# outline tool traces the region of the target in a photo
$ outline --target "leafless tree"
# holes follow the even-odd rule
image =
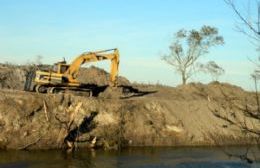
[[[222,120],[226,121],[226,124],[221,127],[229,129],[237,128],[246,137],[251,139],[250,143],[257,144],[259,145],[260,141],[260,102],[256,79],[254,77],[256,90],[251,96],[255,96],[253,98],[247,99],[244,101],[240,102],[231,95],[229,95],[222,91],[223,98],[222,100],[228,103],[228,107],[219,107],[215,108],[209,107],[212,112],[214,116]],[[249,144],[245,153],[233,153],[227,150],[215,139],[215,144],[219,146],[224,152],[226,154],[231,157],[240,158],[240,159],[249,163],[253,163],[254,161],[259,159],[259,156],[255,155],[255,149]]]
[[[228,6],[229,5],[236,15],[239,21],[239,22],[236,26],[237,31],[238,31],[244,34],[249,37],[250,41],[259,49],[260,45],[260,1],[258,0],[251,0],[243,1],[248,3],[246,5],[241,3],[242,1],[232,0],[224,0]],[[242,9],[242,7],[245,7],[245,5],[247,9]],[[237,3],[240,2],[240,4]]]
[[[246,6],[247,10],[242,10],[241,7],[242,6],[246,4],[238,4],[238,0],[224,0],[225,3],[233,10],[240,22],[240,24],[236,25],[237,30],[242,33],[248,36],[253,43],[257,46],[258,49],[260,49],[260,1],[258,0],[248,0],[243,2],[247,2]],[[260,57],[257,64],[256,62],[256,69],[251,76],[253,78],[255,86],[255,98],[256,106],[254,109],[250,109],[248,105],[246,103],[245,107],[244,112],[245,117],[250,117],[260,122],[260,101],[258,89],[258,82],[260,78],[260,63],[259,65]],[[250,133],[257,134],[260,138],[260,130],[253,130],[246,127],[246,125],[240,125],[240,127]],[[237,122],[232,122],[235,123],[239,123]],[[253,7],[253,9],[250,8]],[[228,118],[223,118],[226,119]]]
[[[228,125],[231,125],[236,127],[244,133],[251,136],[255,137],[255,143],[258,144],[260,143],[260,99],[258,89],[258,81],[260,78],[260,63],[259,65],[260,57],[258,61],[253,61],[256,66],[255,72],[251,75],[254,81],[255,87],[254,96],[254,100],[246,100],[244,104],[235,104],[231,97],[227,95],[223,92],[225,99],[230,105],[230,110],[224,109],[225,113],[221,113],[218,109],[213,110],[213,114],[217,117],[223,120],[227,121]],[[255,45],[259,52],[260,46],[260,0],[249,0],[245,1],[231,0],[224,0],[229,7],[233,10],[236,15],[239,22],[236,26],[236,30],[241,33],[247,36],[251,42]],[[228,152],[224,152],[228,155],[232,157],[236,157],[246,161],[251,164],[256,158],[253,152],[250,149],[249,145],[246,152],[242,154],[231,154]],[[253,154],[249,155],[250,151]],[[242,4],[246,2],[248,4]]]
[[[169,48],[170,49],[170,53],[166,55],[162,56],[162,61],[163,60],[170,65],[174,67],[177,72],[182,76],[182,84],[186,84],[187,81],[192,75],[196,70],[195,66],[194,66],[201,56],[205,55],[209,52],[209,48],[215,46],[219,45],[224,44],[224,40],[222,36],[219,35],[218,30],[217,28],[209,26],[204,26],[199,30],[195,30],[195,29],[188,31],[184,29],[180,30],[176,33],[174,37],[174,41],[172,43]]]

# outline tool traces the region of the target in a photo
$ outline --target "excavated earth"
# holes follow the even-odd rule
[[[0,67],[0,77],[2,90],[0,88],[0,149],[42,149],[65,148],[72,146],[111,149],[116,149],[127,146],[183,146],[245,144],[253,142],[254,137],[250,134],[246,134],[237,127],[222,119],[216,116],[216,111],[220,114],[224,114],[229,117],[235,117],[246,123],[250,127],[259,129],[260,126],[259,121],[247,118],[243,114],[243,107],[248,106],[254,108],[256,105],[255,94],[229,84],[214,82],[206,85],[198,83],[194,83],[183,86],[171,87],[152,85],[131,84],[128,80],[122,77],[119,81],[122,85],[118,88],[107,88],[95,97],[89,97],[79,96],[67,93],[57,94],[41,94],[22,91],[22,84],[27,71],[20,67],[11,67]],[[108,73],[93,67],[84,71],[82,79],[85,80],[84,75],[88,76],[94,82],[99,85],[106,85]],[[96,75],[101,76],[103,73],[103,78],[96,80]]]

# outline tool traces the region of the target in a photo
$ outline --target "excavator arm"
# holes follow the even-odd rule
[[[95,62],[105,60],[111,60],[110,77],[110,84],[111,86],[115,86],[117,85],[117,81],[116,79],[118,74],[119,60],[119,53],[118,49],[108,49],[110,50],[105,50],[94,52],[90,52],[84,53],[80,55],[71,63],[69,67],[64,74],[68,76],[68,80],[71,82],[77,82],[77,80],[76,79],[79,72],[80,66],[83,64],[91,62]]]

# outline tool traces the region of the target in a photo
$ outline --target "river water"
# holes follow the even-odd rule
[[[73,152],[68,152],[55,150],[45,151],[0,151],[0,168],[118,168],[190,168],[260,168],[260,162],[255,162],[250,164],[235,157],[229,157],[224,151],[235,154],[241,154],[246,152],[245,147],[233,147],[223,148],[203,147],[189,148],[183,147],[179,148],[167,147],[144,147],[140,148],[131,148],[125,149],[120,152],[116,151],[90,150],[77,150]],[[260,156],[259,150],[255,150],[255,156]]]

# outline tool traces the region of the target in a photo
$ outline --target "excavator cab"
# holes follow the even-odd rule
[[[52,68],[53,72],[60,74],[64,74],[66,72],[70,65],[66,64],[66,62],[59,62],[55,64],[54,63],[53,70]]]

